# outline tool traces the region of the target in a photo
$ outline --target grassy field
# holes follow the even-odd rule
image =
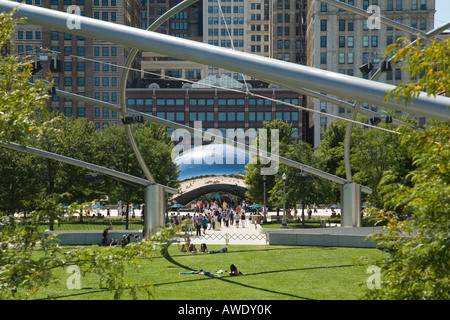
[[[348,300],[357,299],[361,289],[360,284],[369,277],[364,267],[354,265],[354,257],[381,257],[384,253],[376,249],[285,246],[254,246],[228,245],[228,253],[181,253],[176,245],[171,245],[167,257],[160,256],[142,261],[140,268],[129,270],[128,278],[132,281],[142,283],[153,283],[153,299],[160,300],[287,300]],[[106,289],[99,287],[98,276],[86,276],[81,279],[81,289],[68,289],[66,285],[68,275],[65,270],[57,270],[58,282],[43,288],[34,299],[81,300],[108,300],[113,298],[113,293]],[[179,274],[179,272],[202,269],[211,272],[218,270],[229,270],[232,263],[244,274],[235,278],[223,273],[216,277],[194,274]],[[219,250],[224,246],[210,245],[207,250]],[[123,299],[129,299],[128,295]]]

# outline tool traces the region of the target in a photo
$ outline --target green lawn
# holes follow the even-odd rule
[[[319,300],[357,299],[360,291],[360,283],[369,277],[364,267],[354,265],[353,258],[357,256],[372,257],[381,257],[384,253],[375,249],[286,246],[254,246],[228,245],[228,253],[211,254],[207,253],[180,253],[176,244],[169,247],[169,255],[165,257],[161,256],[142,261],[140,268],[129,270],[129,278],[140,283],[151,282],[154,286],[153,294],[155,300],[254,300],[321,299]],[[68,275],[65,270],[57,270],[59,281],[40,291],[34,299],[106,300],[114,298],[112,292],[99,287],[98,276],[86,276],[81,279],[81,289],[67,289],[66,282]],[[201,268],[211,272],[222,269],[229,271],[230,264],[235,264],[244,275],[232,278],[227,272],[217,277],[193,274],[179,275],[181,271],[197,270]],[[210,245],[208,250],[218,250],[224,246]]]

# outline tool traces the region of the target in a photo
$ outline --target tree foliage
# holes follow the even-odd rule
[[[157,255],[166,249],[168,241],[178,229],[170,228],[161,229],[144,241],[134,244],[129,244],[123,248],[91,246],[87,247],[78,247],[71,251],[58,245],[55,234],[46,232],[41,226],[59,219],[63,214],[61,203],[68,201],[81,201],[92,196],[92,190],[84,179],[86,172],[82,169],[70,167],[52,160],[17,153],[1,148],[0,153],[1,175],[3,180],[0,184],[0,288],[0,300],[9,299],[29,299],[42,287],[49,285],[54,279],[54,270],[71,266],[79,268],[81,275],[92,273],[100,276],[100,284],[114,292],[114,298],[120,298],[126,291],[135,299],[140,290],[149,295],[151,294],[151,283],[132,283],[125,277],[129,267],[138,266],[140,259]],[[14,54],[14,46],[11,37],[18,22],[12,18],[12,13],[0,13],[0,46],[8,52],[0,61],[0,141],[13,141],[83,160],[98,160],[97,153],[104,153],[96,143],[95,136],[107,133],[96,131],[83,119],[77,120],[52,117],[47,111],[48,91],[51,85],[47,85],[42,81],[36,81],[33,85],[28,82],[31,77],[30,60]],[[177,178],[176,166],[171,164],[170,149],[166,136],[162,139],[163,129],[151,126],[140,130],[142,134],[139,138],[148,150],[147,157],[153,169],[164,167],[163,174],[173,180]],[[131,172],[136,173],[132,152],[129,148],[124,151],[126,164],[117,161],[117,167],[127,167]]]
[[[385,209],[378,213],[378,220],[386,223],[381,233],[372,235],[381,248],[386,249],[389,253],[385,259],[373,262],[382,269],[382,278],[383,282],[379,290],[366,290],[364,297],[370,299],[450,299],[450,256],[449,239],[450,221],[449,217],[450,207],[450,127],[448,123],[438,123],[423,132],[412,132],[402,135],[402,143],[413,149],[414,153],[414,164],[418,167],[408,174],[406,183],[399,183],[397,173],[391,171],[384,175],[379,188],[385,204]]]
[[[409,128],[402,129],[401,142],[402,146],[408,148],[413,157],[414,168],[402,180],[398,179],[399,172],[391,171],[384,174],[379,186],[379,191],[385,206],[377,215],[377,219],[386,223],[381,232],[371,235],[388,254],[384,259],[371,262],[381,268],[382,282],[379,289],[366,289],[362,298],[373,299],[448,300],[450,296],[450,256],[449,239],[450,221],[450,126],[449,122],[429,121],[428,126],[422,131],[415,131]],[[426,87],[429,95],[448,92],[450,58],[447,40],[440,42],[434,42],[429,46],[421,46],[417,45],[405,47],[393,46],[390,50],[398,50],[395,56],[405,69],[412,73],[413,81],[400,85],[390,93],[396,97],[405,96],[407,101],[412,100]]]
[[[266,200],[267,206],[274,207],[278,209],[283,208],[283,190],[285,185],[285,196],[286,208],[295,208],[300,201],[304,206],[316,203],[325,203],[330,200],[328,191],[332,183],[318,177],[314,177],[299,169],[280,163],[277,172],[273,175],[266,175]],[[271,122],[264,122],[263,128],[270,132],[266,135],[270,136],[271,130],[278,130],[279,134],[279,156],[316,168],[321,169],[323,165],[320,159],[315,156],[314,151],[309,144],[302,142],[295,142],[292,138],[292,128],[290,123],[275,120]],[[264,196],[264,183],[261,168],[269,165],[263,165],[258,159],[257,163],[250,163],[246,165],[245,181],[248,189],[246,195],[249,200],[255,202],[262,203]],[[254,145],[261,148],[259,139],[256,139]],[[267,151],[270,151],[272,147],[268,141]],[[311,178],[307,181],[303,181],[305,176]],[[282,178],[284,172],[286,179],[284,183]]]
[[[385,55],[393,55],[392,61],[397,63],[401,66],[403,70],[408,71],[410,75],[410,79],[397,85],[396,88],[388,93],[386,100],[393,94],[398,101],[403,95],[405,104],[409,101],[415,99],[422,91],[426,91],[428,96],[435,96],[438,94],[450,94],[450,66],[448,62],[450,59],[450,39],[445,39],[441,41],[434,40],[430,45],[427,41],[419,37],[414,45],[411,41],[405,38],[400,38],[397,43],[392,45],[387,48]]]
[[[31,76],[31,70],[32,60],[26,56],[19,56],[14,53],[15,49],[13,40],[11,36],[18,21],[12,18],[12,13],[2,12],[0,15],[0,49],[8,53],[4,55],[0,55],[0,96],[0,139],[8,141],[18,141],[27,135],[30,130],[40,130],[43,124],[43,120],[48,121],[47,103],[48,91],[52,85],[40,80],[36,81],[34,86],[29,86],[29,80]]]

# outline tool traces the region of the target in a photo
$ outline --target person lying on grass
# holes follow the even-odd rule
[[[179,274],[200,274],[208,276],[214,276],[212,277],[218,276],[218,275],[208,272],[202,269],[201,269],[197,271],[180,272]]]

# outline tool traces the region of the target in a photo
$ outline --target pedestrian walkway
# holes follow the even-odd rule
[[[256,226],[250,222],[252,221],[246,220],[244,228],[239,221],[239,227],[234,226],[222,226],[219,228],[213,229],[209,229],[209,224],[204,235],[203,228],[201,231],[201,236],[197,236],[195,229],[191,232],[184,232],[179,235],[179,244],[184,244],[187,236],[189,236],[193,244],[199,249],[201,243],[212,244],[230,245],[234,244],[249,245],[267,245],[267,240],[266,235],[260,225]]]
[[[267,233],[268,229],[264,229],[259,225],[255,226],[247,217],[243,228],[240,220],[238,228],[235,224],[226,227],[223,223],[219,229],[209,229],[209,223],[205,236],[203,233],[203,229],[201,229],[201,236],[196,236],[196,232],[195,228],[190,232],[184,232],[180,234],[178,240],[180,244],[185,244],[186,238],[188,235],[190,238],[192,243],[197,247],[199,247],[201,243],[212,244],[230,245],[234,244],[249,245],[267,245],[269,241]],[[312,213],[312,219],[328,219],[331,215],[331,209],[320,209]],[[184,215],[189,213],[192,217],[195,213],[193,212],[180,212],[176,214]],[[270,217],[276,215],[276,212],[269,212],[267,217],[270,222]],[[301,216],[300,211],[297,216]],[[280,218],[282,218],[282,213],[280,213]],[[307,219],[307,215],[305,211],[305,215]],[[338,208],[337,213],[340,211]],[[169,213],[170,216],[173,213]]]

